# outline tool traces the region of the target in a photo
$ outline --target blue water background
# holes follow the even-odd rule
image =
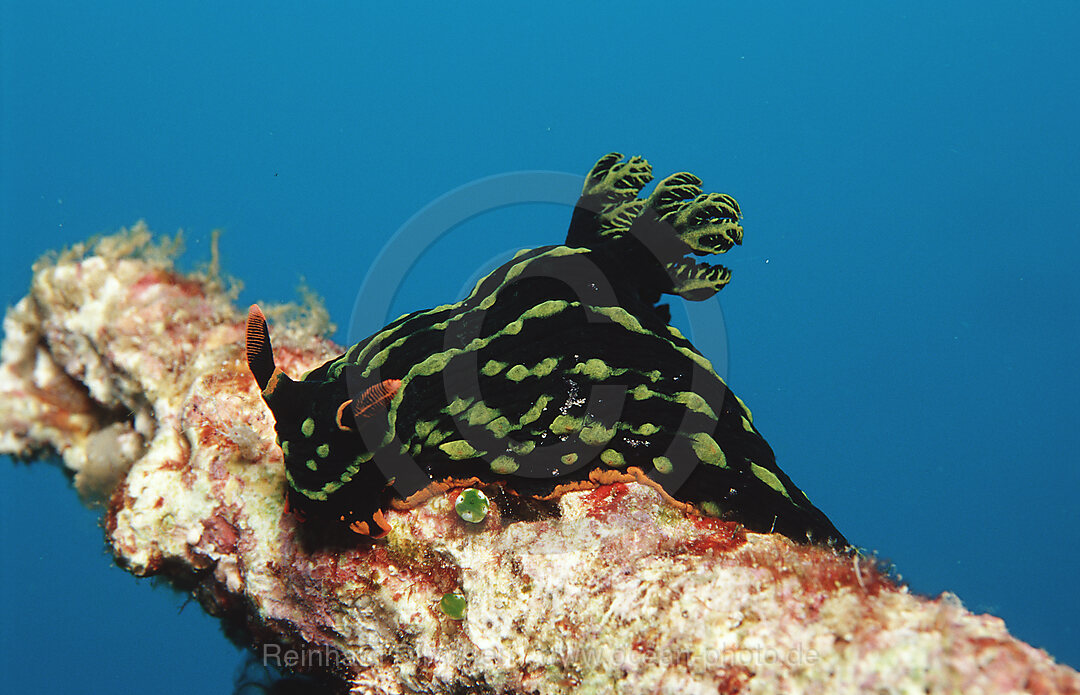
[[[158,232],[186,231],[189,265],[208,259],[210,230],[220,227],[224,268],[246,283],[240,302],[291,300],[301,276],[323,297],[345,341],[358,288],[380,248],[409,217],[447,191],[486,176],[525,169],[583,173],[607,150],[646,155],[661,175],[685,169],[738,198],[745,214],[745,244],[726,257],[735,279],[712,306],[726,330],[729,384],[749,405],[784,469],[851,539],[892,560],[915,592],[955,592],[971,610],[1000,615],[1014,634],[1080,667],[1080,602],[1076,593],[1080,431],[1078,346],[1080,221],[1080,5],[1074,2],[734,3],[492,3],[89,3],[4,0],[2,10],[1,300],[10,306],[27,292],[31,262],[42,253],[144,218]],[[2,556],[0,669],[8,692],[229,692],[242,657],[197,605],[112,567],[95,511],[83,509],[57,467],[0,463]],[[569,210],[550,203],[504,209],[469,222],[423,255],[399,287],[392,314],[450,301],[481,266],[507,250],[562,241]],[[359,317],[377,329],[383,316]]]

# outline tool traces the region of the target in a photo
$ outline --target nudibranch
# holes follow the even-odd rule
[[[289,507],[302,519],[341,524],[361,534],[379,538],[390,530],[383,512],[390,508],[409,508],[450,488],[497,484],[509,495],[551,501],[564,493],[622,481],[636,481],[656,488],[667,502],[685,510],[739,522],[751,531],[781,533],[796,541],[846,546],[845,538],[776,464],[773,452],[755,426],[750,411],[715,372],[710,362],[673,326],[662,293],[699,301],[712,296],[731,280],[730,270],[689,257],[721,254],[742,243],[741,211],[730,195],[702,192],[700,178],[681,172],[660,181],[648,197],[638,197],[653,177],[649,163],[613,152],[601,158],[587,176],[583,192],[573,212],[565,244],[525,250],[485,277],[463,301],[406,315],[295,381],[276,368],[266,321],[256,305],[249,310],[246,359],[274,418],[287,473]]]

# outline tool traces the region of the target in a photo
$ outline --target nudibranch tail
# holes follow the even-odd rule
[[[266,389],[276,368],[273,356],[272,346],[265,317],[258,306],[254,303],[249,309],[246,327],[246,356],[248,367],[262,391]]]

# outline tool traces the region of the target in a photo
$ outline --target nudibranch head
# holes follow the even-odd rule
[[[337,495],[338,490],[347,485],[365,485],[380,492],[387,484],[372,462],[373,455],[360,431],[365,421],[377,418],[381,407],[397,390],[394,382],[381,384],[355,399],[348,397],[343,383],[310,378],[311,374],[294,381],[275,366],[266,320],[258,306],[251,305],[247,322],[247,359],[250,370],[262,390],[263,398],[274,414],[277,439],[285,460],[291,508],[303,517],[331,517],[359,533],[379,537],[390,531],[385,518],[373,495]]]

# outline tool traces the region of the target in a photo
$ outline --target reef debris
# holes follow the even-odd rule
[[[29,294],[6,314],[0,358],[0,451],[25,458],[57,452],[85,500],[108,499],[104,528],[118,565],[138,576],[160,575],[191,588],[205,608],[225,620],[264,660],[295,671],[330,673],[355,693],[474,692],[505,693],[1080,692],[1080,674],[1008,634],[1000,618],[970,613],[949,593],[933,599],[911,594],[864,557],[794,543],[778,534],[750,534],[736,524],[697,516],[665,505],[656,489],[624,482],[562,496],[557,515],[510,522],[504,499],[491,495],[483,515],[459,513],[477,502],[455,488],[412,509],[387,511],[388,537],[313,545],[285,506],[283,458],[274,441],[273,420],[244,361],[244,316],[213,273],[180,274],[173,266],[170,246],[156,244],[144,225],[43,260],[36,265]],[[280,320],[275,331],[277,366],[294,377],[341,352],[309,325]]]

